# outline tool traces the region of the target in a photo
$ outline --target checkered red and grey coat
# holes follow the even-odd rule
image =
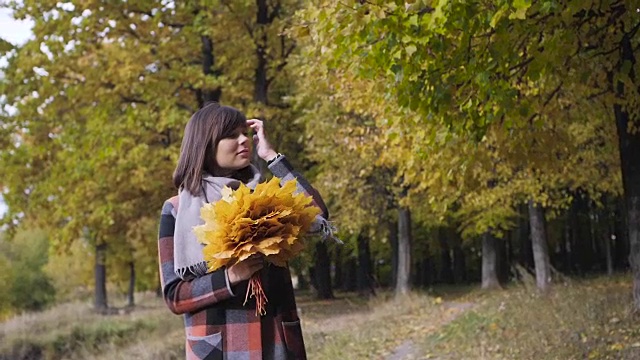
[[[173,239],[176,213],[179,206],[177,196],[166,201],[162,209],[159,231],[159,255],[161,283],[165,300],[171,312],[184,315],[186,338],[186,358],[190,360],[194,359],[261,360],[307,359],[289,269],[275,266],[267,266],[261,272],[263,286],[268,300],[265,316],[255,316],[255,301],[243,306],[248,281],[244,281],[233,287],[229,287],[224,268],[188,281],[181,280],[174,272],[174,264]],[[318,194],[305,179],[293,170],[287,159],[281,156],[268,166],[273,174],[285,181],[297,177],[299,190],[312,196],[316,205],[323,210],[323,216],[327,217],[326,207]]]

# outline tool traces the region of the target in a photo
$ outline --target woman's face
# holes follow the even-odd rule
[[[216,155],[216,162],[222,173],[231,172],[242,169],[250,164],[250,145],[246,126],[242,126],[238,128],[229,136],[220,140],[217,146]]]

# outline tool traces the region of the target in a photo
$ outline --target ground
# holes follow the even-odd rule
[[[298,293],[298,303],[309,359],[363,359],[386,360],[413,359],[630,359],[640,359],[640,330],[637,316],[631,311],[631,281],[627,273],[614,277],[572,280],[554,285],[551,292],[543,296],[524,284],[513,284],[501,290],[486,293],[474,285],[459,287],[439,287],[425,291],[415,291],[407,297],[395,298],[391,292],[380,289],[377,297],[369,298],[353,293],[337,293],[334,300],[316,300],[310,292]],[[130,359],[183,359],[184,336],[181,317],[171,314],[162,301],[153,294],[138,294],[136,308],[131,311],[120,311],[108,316],[97,314],[92,310],[90,301],[62,304],[43,312],[19,315],[0,324],[0,360],[57,359],[117,360]],[[122,297],[113,306],[123,305],[126,299]]]

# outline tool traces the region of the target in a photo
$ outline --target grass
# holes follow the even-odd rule
[[[110,353],[107,358],[112,359],[116,358],[113,354],[119,352],[123,348],[147,338],[162,338],[162,329],[171,328],[180,328],[182,324],[181,320],[167,312],[163,302],[150,295],[138,296],[145,305],[130,313],[124,312],[115,315],[105,316],[95,313],[89,303],[67,303],[39,313],[29,313],[14,317],[0,325],[0,359],[88,359],[101,354]]]
[[[402,299],[394,299],[389,292],[381,292],[377,297],[370,300],[351,293],[338,293],[335,300],[316,300],[308,293],[299,293],[298,298],[309,359],[389,359],[393,358],[454,359],[640,359],[640,329],[635,318],[629,314],[631,283],[628,277],[573,280],[570,285],[556,285],[548,296],[539,296],[530,290],[517,286],[494,292],[482,292],[475,287],[435,288],[428,293],[416,292]],[[181,317],[171,314],[162,301],[151,294],[137,297],[139,306],[132,312],[106,316],[95,314],[88,303],[63,304],[44,312],[20,315],[0,324],[0,359],[86,359],[90,360],[125,359],[184,359],[184,336]]]
[[[476,307],[462,315],[419,343],[423,353],[435,358],[447,359],[640,359],[640,329],[636,318],[630,313],[631,295],[631,282],[627,277],[603,278],[575,281],[568,285],[556,285],[549,295],[540,296],[522,287],[515,287],[492,293],[478,293],[475,297]]]
[[[438,305],[434,303],[434,298],[421,294],[413,294],[405,298],[397,300],[392,299],[389,294],[383,293],[377,298],[368,301],[355,295],[345,296],[340,299],[341,306],[333,306],[331,315],[321,311],[315,311],[315,316],[303,317],[305,339],[309,359],[364,359],[383,358],[389,354],[404,341],[426,332],[437,323],[436,318],[440,312]],[[417,320],[423,317],[427,317],[435,320],[428,323]],[[311,305],[304,302],[303,308]]]

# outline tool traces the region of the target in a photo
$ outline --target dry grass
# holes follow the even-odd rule
[[[450,303],[443,303],[441,298],[415,293],[399,299],[392,298],[390,294],[382,293],[377,298],[367,301],[354,295],[341,299],[342,306],[334,303],[331,312],[316,312],[316,316],[308,316],[303,318],[307,351],[310,359],[385,359],[399,346],[406,341],[413,341],[433,332],[442,324],[447,322],[461,310]],[[302,306],[310,307],[309,302]]]
[[[117,314],[106,316],[95,313],[89,303],[67,303],[42,312],[24,314],[10,319],[0,324],[0,359],[86,359],[98,354],[111,353],[110,358],[124,347],[131,343],[139,342],[148,335],[152,338],[155,334],[160,338],[160,330],[168,327],[181,327],[181,320],[169,313],[162,302],[151,295],[140,295],[138,301],[144,304],[132,312],[121,311]]]
[[[494,293],[478,294],[476,298],[478,306],[444,327],[438,334],[421,341],[422,352],[428,357],[445,359],[640,359],[640,331],[637,320],[630,314],[631,294],[631,282],[628,276],[575,281],[569,286],[557,285],[548,296],[539,296],[526,289],[518,287]]]
[[[399,358],[467,359],[640,359],[640,330],[628,311],[630,300],[630,281],[627,276],[574,282],[569,286],[556,286],[550,295],[542,298],[521,287],[490,293],[475,291],[460,296],[459,289],[439,289],[443,298],[435,294],[415,293],[401,299],[393,299],[389,293],[382,293],[370,301],[355,294],[338,294],[336,300],[326,301],[315,300],[308,294],[300,294],[298,298],[309,359],[390,359],[395,350],[403,349]],[[0,359],[85,359],[89,360],[158,359],[182,359],[184,355],[184,336],[181,317],[171,314],[161,300],[149,294],[136,299],[141,306],[131,313],[108,316],[96,315],[86,303],[64,304],[42,313],[21,315],[0,324]]]
[[[131,313],[108,316],[95,314],[88,303],[65,304],[41,313],[21,315],[0,325],[0,338],[3,344],[0,348],[0,359],[25,359],[29,358],[102,360],[111,359],[182,359],[184,355],[184,336],[181,317],[170,314],[160,299],[148,296],[137,300],[143,305]],[[307,294],[301,294],[298,298],[307,347],[310,359],[370,359],[374,357],[382,358],[392,350],[406,334],[399,330],[421,328],[422,324],[418,324],[411,320],[414,314],[430,313],[440,307],[433,303],[433,298],[415,294],[401,300],[392,301],[387,293],[370,301],[355,294],[338,294],[337,300],[316,300]]]

